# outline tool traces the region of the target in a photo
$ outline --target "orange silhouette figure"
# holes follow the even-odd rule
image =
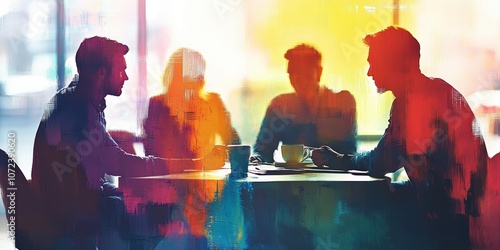
[[[205,60],[199,52],[184,47],[174,52],[169,60],[164,73],[163,82],[167,92],[150,99],[148,115],[144,122],[145,140],[145,152],[152,155],[175,158],[193,158],[200,157],[208,153],[216,143],[216,137],[220,136],[222,144],[240,144],[240,139],[236,131],[231,124],[229,113],[218,94],[204,91],[204,84]]]
[[[206,63],[202,55],[197,51],[186,48],[180,48],[173,53],[169,59],[164,74],[163,83],[168,92],[151,98],[149,104],[148,115],[143,124],[145,135],[144,143],[145,153],[162,157],[175,158],[196,158],[205,155],[216,145],[218,136],[223,145],[234,144],[240,144],[240,139],[230,120],[230,116],[223,102],[218,94],[204,91],[205,81],[204,76]],[[170,196],[180,198],[176,203],[184,204],[183,212],[190,234],[196,237],[205,237],[205,223],[207,216],[205,207],[214,197],[217,187],[212,183],[201,181],[198,183],[190,182],[187,195],[178,193],[181,188],[172,185],[170,189]],[[178,233],[184,230],[177,228]]]

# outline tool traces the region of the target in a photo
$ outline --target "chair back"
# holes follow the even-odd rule
[[[57,238],[61,232],[51,219],[51,217],[44,205],[38,198],[33,191],[30,184],[17,164],[4,150],[0,149],[0,186],[4,206],[9,227],[8,236],[15,236],[15,244],[18,249],[54,249],[55,243]]]

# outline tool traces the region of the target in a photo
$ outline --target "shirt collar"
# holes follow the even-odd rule
[[[103,99],[99,102],[97,109],[98,108],[99,111],[102,112],[104,111],[107,106],[106,105],[106,101],[107,100]]]
[[[95,107],[98,112],[103,112],[107,106],[106,104],[106,100],[104,98],[100,101],[97,103],[93,103],[91,98],[90,97],[90,93],[88,93],[88,90],[83,88],[84,87],[80,87],[81,90],[80,90],[84,97],[82,98],[88,98],[88,101],[92,103],[90,104]],[[75,75],[68,87],[80,88],[78,86],[79,81],[78,76],[78,75]]]

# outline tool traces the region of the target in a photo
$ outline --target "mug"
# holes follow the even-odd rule
[[[246,177],[248,172],[248,168],[249,160],[251,152],[251,145],[227,145],[227,151],[230,164],[231,168],[231,177],[240,178]]]
[[[299,163],[305,160],[311,156],[311,148],[306,146],[302,144],[293,144],[289,145],[282,145],[281,148],[281,153],[284,161],[288,163]]]

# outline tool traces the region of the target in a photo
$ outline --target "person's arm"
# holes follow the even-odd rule
[[[336,93],[328,89],[325,89],[323,94],[319,97],[318,112],[316,119],[318,132],[317,144],[330,146],[333,149],[341,153],[355,153],[357,150],[357,141],[356,104],[354,97],[349,91],[343,91]]]
[[[394,172],[407,164],[407,157],[404,146],[390,134],[386,132],[375,148],[368,152],[362,153],[352,156],[348,156],[350,165],[352,169],[363,170],[368,170],[371,176],[383,177],[387,172]]]
[[[393,172],[402,167],[405,162],[406,156],[402,148],[388,139],[386,134],[379,143],[376,148],[368,152],[364,152],[356,155],[350,154],[343,154],[339,153],[327,146],[323,146],[313,151],[312,156],[314,164],[321,167],[325,166],[333,169],[350,170],[356,170],[369,171],[370,176],[380,177],[384,176],[387,172]]]
[[[133,177],[160,175],[164,175],[181,172],[185,169],[190,168],[194,168],[196,161],[191,159],[170,161],[160,158],[152,156],[142,157],[124,152],[111,137],[102,124],[100,124],[86,134],[88,145],[92,145],[90,154],[83,156],[83,164],[89,177],[99,178],[102,174],[94,171],[99,171],[112,175],[129,177]]]
[[[254,161],[270,162],[274,162],[274,152],[277,148],[281,137],[280,135],[286,125],[287,121],[282,121],[283,117],[279,117],[274,109],[274,102],[272,102],[268,107],[264,118],[263,118],[257,138],[253,148],[253,154],[251,159]]]
[[[336,140],[331,145],[334,149],[339,151],[343,153],[355,153],[357,150],[357,141],[356,102],[354,96],[350,92],[346,91],[342,91],[334,96],[330,109],[340,111],[339,117],[335,120],[334,129],[336,136],[335,135]]]
[[[80,144],[88,145],[87,149],[83,150],[79,153],[89,181],[97,183],[104,173],[112,175],[128,177],[135,177],[161,175],[165,175],[182,172],[186,169],[195,169],[206,170],[219,168],[224,165],[224,154],[223,150],[217,148],[213,150],[205,157],[196,159],[167,159],[151,156],[142,157],[124,152],[111,137],[102,123],[98,123],[91,129],[89,129],[83,133],[87,139],[79,142],[75,149],[78,150]]]
[[[407,157],[405,147],[400,139],[403,135],[397,134],[400,132],[394,128],[396,121],[391,117],[388,127],[385,131],[384,135],[377,145],[373,150],[355,155],[349,154],[341,154],[328,147],[324,146],[318,149],[314,150],[312,155],[313,161],[317,166],[327,166],[331,168],[349,170],[358,170],[369,171],[370,175],[378,177],[383,177],[386,173],[395,171],[407,164]]]
[[[151,156],[142,157],[140,156],[129,154],[120,149],[118,145],[112,140],[108,133],[104,135],[106,148],[102,154],[107,162],[104,165],[108,174],[129,177],[151,176],[160,175],[165,175],[183,172],[186,169],[209,170],[218,169],[224,165],[225,155],[225,149],[217,147],[201,158],[191,159],[168,159]]]
[[[357,151],[357,117],[356,102],[354,96],[350,92],[346,91],[339,92],[345,94],[345,98],[343,98],[345,105],[344,109],[343,116],[346,122],[346,135],[345,139],[346,145],[346,152],[351,152],[353,153]]]
[[[146,155],[152,154],[150,153],[155,151],[155,146],[154,142],[155,126],[158,126],[157,118],[166,114],[159,114],[159,107],[158,109],[159,104],[154,96],[149,100],[147,117],[143,121],[143,128],[144,132],[143,141],[144,151]]]
[[[211,97],[211,101],[214,105],[216,114],[218,127],[217,128],[217,132],[220,136],[224,145],[241,144],[241,140],[237,132],[231,123],[231,119],[230,114],[219,95],[214,93],[213,93]]]

